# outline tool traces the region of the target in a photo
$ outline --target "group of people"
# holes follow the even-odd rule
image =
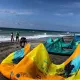
[[[16,35],[16,41],[20,42],[19,41],[19,32],[17,32]],[[11,42],[14,42],[14,36],[12,31],[11,36]]]
[[[21,49],[22,47],[23,49],[26,43],[27,43],[27,39],[25,37],[21,37],[20,41],[19,39],[19,35],[20,37],[19,32],[17,32],[16,35],[16,41],[19,42],[20,42]],[[14,42],[14,36],[12,31],[11,36],[11,42]]]

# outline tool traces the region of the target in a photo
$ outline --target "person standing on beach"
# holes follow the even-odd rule
[[[19,41],[19,32],[17,32],[16,35],[16,41],[20,42]]]
[[[11,34],[11,42],[13,42],[14,41],[13,32]]]

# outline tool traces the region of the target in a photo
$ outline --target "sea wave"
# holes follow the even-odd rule
[[[38,35],[26,36],[20,36],[20,39],[22,37],[26,37],[26,39],[36,39],[49,37],[61,37],[66,36],[68,35],[63,35],[59,34],[55,35],[47,35],[46,33],[42,35]],[[10,39],[10,36],[0,35],[0,42],[9,41],[10,41],[11,37]],[[15,35],[14,38],[15,40]]]

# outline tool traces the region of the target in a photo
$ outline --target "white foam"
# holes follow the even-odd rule
[[[58,37],[69,36],[67,35],[63,35],[59,34],[55,35],[47,35],[45,32],[43,35],[39,35],[27,36],[20,36],[20,39],[22,37],[26,37],[26,39],[36,39],[49,37]],[[0,42],[9,41],[11,40],[10,36],[8,36],[0,35]],[[15,35],[14,38],[15,40]]]

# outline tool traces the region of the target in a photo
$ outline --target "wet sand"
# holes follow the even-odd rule
[[[12,52],[17,50],[21,49],[19,45],[19,43],[15,42],[2,42],[4,43],[0,43],[0,64],[2,60]],[[56,64],[59,64],[65,61],[69,56],[65,56],[57,55],[49,54],[50,57],[52,62]],[[35,41],[31,41],[33,42],[30,42],[34,48],[36,46],[41,42],[43,41],[38,42],[38,40],[35,44]],[[0,80],[8,80],[10,79],[6,79],[4,76],[3,77],[1,73],[0,75]]]

